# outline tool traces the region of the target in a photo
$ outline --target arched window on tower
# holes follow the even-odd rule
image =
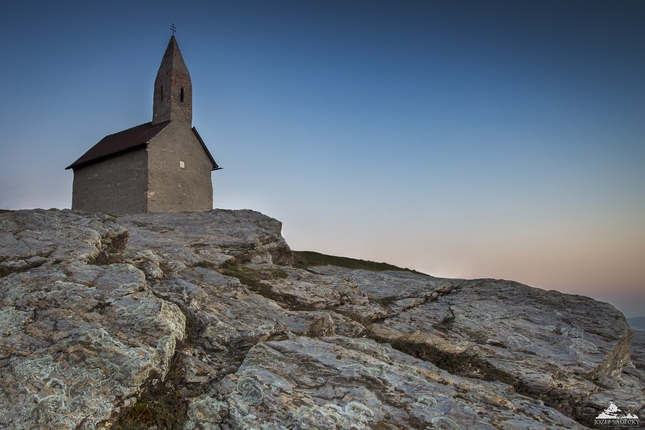
[[[184,88],[182,87],[180,91],[180,101],[183,102],[184,102]]]
[[[164,85],[160,86],[160,98],[162,102],[164,98],[163,86]]]

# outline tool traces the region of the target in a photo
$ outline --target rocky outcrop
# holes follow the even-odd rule
[[[256,212],[219,210],[203,213],[129,215],[120,217],[54,210],[0,212],[0,428],[123,428],[246,429],[551,428],[585,428],[611,401],[645,420],[643,342],[641,333],[634,338],[634,362],[629,358],[632,333],[621,314],[609,305],[584,297],[537,289],[509,281],[443,279],[408,272],[352,270],[334,266],[294,267],[291,250],[280,235],[281,223]]]

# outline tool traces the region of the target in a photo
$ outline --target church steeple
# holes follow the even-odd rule
[[[190,75],[185,64],[174,35],[172,35],[160,65],[154,84],[153,119],[153,124],[169,120],[186,122],[189,127],[192,123],[192,87]]]

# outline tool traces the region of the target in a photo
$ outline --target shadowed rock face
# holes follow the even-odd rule
[[[0,212],[0,428],[121,428],[136,423],[161,428],[265,429],[532,428],[585,428],[611,401],[644,419],[643,335],[634,337],[634,366],[629,356],[632,334],[621,314],[609,305],[585,297],[540,290],[509,281],[444,279],[403,272],[374,272],[327,266],[299,269],[292,266],[292,253],[280,234],[281,223],[256,212],[219,210],[203,213],[128,215],[123,217],[53,210]]]

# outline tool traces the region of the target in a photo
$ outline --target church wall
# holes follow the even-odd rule
[[[148,146],[149,167],[148,188],[148,212],[207,211],[213,208],[211,172],[212,168],[211,162],[189,124],[175,120],[150,142]]]
[[[75,170],[74,175],[72,201],[72,209],[91,212],[100,212],[114,214],[139,213],[146,212],[147,170],[147,154],[145,150],[141,149],[112,158]]]

